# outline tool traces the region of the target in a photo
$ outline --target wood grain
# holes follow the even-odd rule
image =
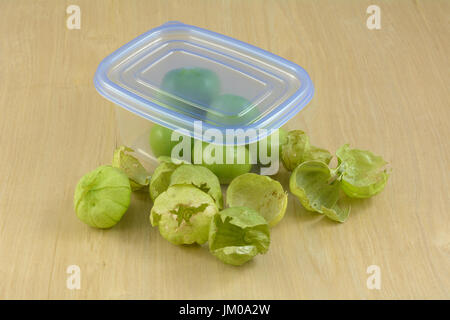
[[[334,1],[330,0],[304,1],[34,1],[4,0],[0,2],[0,226],[0,298],[62,299],[79,298],[197,299],[201,298],[372,299],[450,298],[450,221],[449,217],[450,121],[450,1]],[[312,77],[317,92],[310,105],[317,113],[307,125],[314,144],[333,150],[345,143],[383,155],[392,165],[393,173],[384,192],[370,200],[356,202],[349,220],[344,224],[333,223],[305,211],[296,199],[290,197],[286,217],[273,231],[270,252],[239,268],[224,265],[201,247],[176,247],[164,240],[147,220],[152,203],[144,193],[134,195],[131,209],[116,227],[108,231],[94,230],[78,221],[71,206],[74,188],[81,175],[110,160],[117,141],[114,106],[98,94],[93,85],[93,74],[102,58],[138,35],[169,20],[179,20],[231,36],[273,52],[303,66]],[[68,4],[78,4],[82,12],[81,30],[68,30],[65,26]],[[374,2],[380,5],[382,17],[382,30],[368,30],[366,8]],[[366,268],[373,264],[380,266],[382,274],[382,290],[368,290]],[[81,290],[66,289],[66,268],[73,263],[81,268]],[[286,185],[287,173],[280,173],[278,177]]]

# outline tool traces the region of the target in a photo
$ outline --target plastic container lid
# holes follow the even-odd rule
[[[264,129],[271,130],[279,128],[302,109],[312,98],[314,91],[313,85],[306,71],[299,66],[276,55],[243,42],[208,30],[178,22],[169,22],[143,34],[115,51],[101,62],[95,75],[95,86],[101,95],[118,105],[140,116],[174,130],[183,128],[190,136],[202,140],[202,136],[194,129],[194,121],[201,119],[203,132],[209,129],[219,129],[224,135],[226,129]],[[265,134],[261,134],[248,143],[263,138]]]

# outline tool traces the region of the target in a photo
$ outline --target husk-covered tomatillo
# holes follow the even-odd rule
[[[190,184],[209,194],[214,200],[219,209],[223,209],[223,199],[222,192],[219,180],[213,172],[207,168],[199,165],[183,164],[174,170],[170,178],[170,186],[174,185],[185,184]]]
[[[268,225],[266,221],[256,210],[246,207],[232,207],[224,210],[216,214],[212,219],[209,234],[209,248],[211,253],[223,262],[232,265],[241,265],[250,260],[258,254],[263,254],[267,252],[270,244],[270,233]]]
[[[115,225],[122,217],[130,205],[131,189],[128,176],[120,169],[107,165],[101,166],[82,177],[76,187],[74,198],[74,207],[78,218],[90,226],[100,228],[109,228]]]
[[[211,219],[218,211],[216,204],[211,196],[194,186],[190,185],[175,185],[171,186],[164,192],[157,197],[151,210],[150,219],[152,226],[158,226],[160,233],[165,239],[174,244],[191,244],[195,243],[202,244],[208,240],[209,228]]]
[[[251,208],[257,211],[261,216],[265,218],[269,226],[272,227],[276,225],[284,216],[287,207],[288,197],[281,184],[277,181],[267,176],[264,176],[252,173],[246,173],[235,178],[230,184],[227,190],[227,195],[226,199],[227,203],[230,207],[238,207],[242,206]]]

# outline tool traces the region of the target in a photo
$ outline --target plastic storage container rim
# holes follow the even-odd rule
[[[231,37],[192,25],[185,24],[178,21],[170,21],[151,29],[135,38],[110,54],[101,61],[94,76],[94,85],[97,91],[105,98],[133,113],[150,121],[155,122],[168,128],[173,130],[180,129],[179,126],[173,125],[170,120],[180,121],[190,125],[195,121],[202,121],[163,107],[136,94],[119,86],[108,78],[107,71],[111,64],[122,57],[125,52],[137,46],[149,36],[157,32],[174,27],[185,26],[195,30],[227,41],[259,54],[271,60],[284,65],[294,70],[299,77],[300,82],[300,86],[297,91],[279,105],[276,109],[271,111],[268,115],[246,126],[235,126],[219,127],[202,120],[203,130],[214,129],[221,131],[223,134],[228,129],[240,129],[244,130],[253,129],[267,129],[265,133],[258,135],[257,140],[259,140],[270,134],[270,131],[281,127],[307,105],[314,95],[314,87],[308,73],[300,66],[286,59],[265,50]],[[138,110],[121,100],[114,97],[116,95],[123,95],[126,94],[128,99],[135,103],[144,107],[169,116],[167,122]],[[283,114],[282,111],[294,103],[297,105]],[[196,137],[195,132],[193,137],[202,140],[202,137]],[[269,123],[268,128],[263,124]],[[281,112],[282,114],[276,119]]]

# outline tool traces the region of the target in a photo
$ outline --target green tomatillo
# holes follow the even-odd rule
[[[170,242],[177,245],[184,244],[194,244],[192,243],[203,244],[208,240],[209,228],[212,217],[219,211],[211,196],[194,186],[190,185],[175,185],[171,186],[164,192],[157,197],[151,210],[150,219],[152,226],[158,226],[161,235]]]
[[[214,215],[209,232],[209,248],[211,253],[223,262],[232,265],[242,265],[258,254],[263,254],[267,252],[270,244],[270,232],[266,221],[256,210],[245,207],[228,208]]]
[[[161,89],[188,102],[199,104],[207,107],[219,93],[220,89],[220,80],[216,73],[210,70],[203,68],[195,67],[193,68],[181,68],[172,70],[165,74],[161,84]],[[169,104],[174,104],[179,108],[181,107],[189,111],[189,105],[179,102],[177,99],[167,98]]]
[[[110,228],[120,221],[130,204],[131,190],[129,179],[127,175],[120,169],[105,165],[101,166],[82,177],[79,181],[76,187],[74,197],[74,207],[78,218],[90,226],[100,228]]]
[[[338,167],[341,174],[342,189],[349,197],[356,198],[368,198],[382,191],[386,184],[389,176],[388,171],[386,168],[387,162],[384,161],[382,157],[375,155],[369,151],[356,149],[350,149],[349,145],[347,144],[339,148],[336,153],[338,160]]]
[[[246,173],[235,178],[228,187],[227,192],[227,204],[231,207],[240,207],[242,206],[252,208],[261,214],[266,220],[271,228],[276,225],[283,217],[286,211],[288,199],[288,196],[279,182],[267,176],[260,175],[253,173]]]
[[[159,195],[165,191],[166,191],[170,184],[171,176],[172,174],[179,165],[173,163],[170,157],[158,157],[159,164],[157,168],[153,171],[149,185],[149,190],[150,196],[153,202],[154,202]]]
[[[294,170],[297,166],[306,161],[312,160],[316,160],[324,162],[325,164],[329,164],[330,160],[332,159],[332,155],[326,150],[310,145],[309,138],[306,133],[300,130],[294,130],[289,132],[281,147],[281,157],[283,164],[286,169],[290,171]]]
[[[139,190],[144,187],[149,185],[150,175],[147,171],[142,165],[137,158],[132,155],[134,150],[125,146],[121,146],[115,150],[112,163],[112,166],[120,169],[129,177],[130,181],[130,185],[133,191]]]
[[[258,109],[254,107],[252,107],[250,101],[240,96],[229,94],[224,94],[217,97],[212,101],[210,110],[206,117],[221,126],[231,126],[246,125],[254,121],[259,117],[260,113]]]
[[[222,192],[219,180],[215,174],[212,171],[205,167],[197,165],[187,164],[183,164],[174,170],[170,178],[170,186],[174,185],[185,184],[190,184],[209,194],[214,200],[219,209],[223,209],[223,199]]]
[[[219,179],[220,183],[224,184],[228,184],[236,177],[242,174],[250,172],[253,162],[247,146],[235,146],[217,145],[204,142],[203,143],[196,140],[192,152],[192,162],[196,164],[200,164],[213,172]]]
[[[330,169],[324,162],[313,160],[304,162],[297,166],[291,175],[289,184],[291,193],[295,195],[300,201],[304,208],[310,211],[314,211],[325,215],[331,219],[340,222],[344,222],[348,217],[350,210],[350,206],[341,193],[340,186],[341,182],[337,178],[335,171]]]

